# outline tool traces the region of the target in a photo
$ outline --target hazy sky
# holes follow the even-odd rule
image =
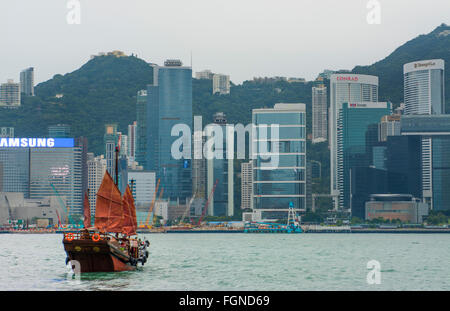
[[[209,0],[81,0],[81,25],[71,25],[66,22],[68,0],[0,0],[0,82],[8,78],[19,79],[19,72],[26,67],[35,66],[35,80],[40,83],[58,73],[63,74],[73,71],[89,60],[90,55],[102,51],[121,50],[128,54],[134,53],[146,61],[162,64],[165,58],[180,58],[186,65],[190,64],[191,50],[193,55],[193,72],[209,68],[214,72],[229,74],[235,84],[256,76],[274,76],[303,77],[309,80],[313,79],[324,69],[351,69],[356,65],[368,65],[385,57],[402,44],[420,34],[428,33],[443,22],[450,24],[450,0],[378,0],[381,6],[381,24],[368,24],[366,18],[369,11],[366,7],[368,0]]]

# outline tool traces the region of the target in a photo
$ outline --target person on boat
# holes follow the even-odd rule
[[[90,239],[90,235],[88,229],[84,228],[86,229],[82,230],[82,239]]]

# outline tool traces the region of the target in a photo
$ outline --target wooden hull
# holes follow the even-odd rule
[[[91,240],[74,240],[70,241],[66,240],[63,240],[64,248],[69,259],[79,261],[81,272],[115,272],[136,270],[136,265],[131,264],[129,255],[111,242],[110,241],[102,240],[96,242]]]

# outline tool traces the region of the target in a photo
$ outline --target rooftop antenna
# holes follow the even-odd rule
[[[190,56],[191,60],[190,58],[191,62],[190,60],[191,63],[190,66],[191,64],[191,70],[192,68],[192,50],[191,50],[190,54],[191,58]]]

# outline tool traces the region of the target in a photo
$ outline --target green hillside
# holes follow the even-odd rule
[[[351,71],[354,73],[367,74],[379,76],[379,95],[381,101],[391,101],[396,105],[403,101],[403,64],[414,61],[439,58],[444,59],[446,66],[450,66],[450,26],[443,24],[429,34],[425,35],[421,35],[407,42],[398,48],[388,56],[382,60],[375,63],[369,66],[357,66]],[[445,85],[446,89],[446,109],[450,112],[450,70],[445,70],[446,81]]]
[[[136,94],[138,90],[145,89],[147,84],[152,83],[153,71],[151,66],[146,62],[133,56],[129,57],[99,56],[89,61],[76,71],[63,75],[56,75],[51,79],[36,86],[36,97],[24,97],[20,108],[16,110],[3,110],[0,116],[0,126],[15,126],[16,136],[45,136],[49,125],[64,123],[72,125],[72,136],[87,136],[89,143],[89,150],[97,154],[103,153],[103,144],[104,124],[109,123],[118,123],[119,131],[126,132],[128,124],[136,120]],[[220,111],[225,112],[230,123],[251,123],[251,109],[271,106],[282,101],[286,103],[301,102],[307,105],[307,126],[310,133],[311,115],[311,92],[312,82],[302,83],[290,83],[286,82],[266,83],[246,81],[239,85],[231,85],[231,95],[211,95],[211,81],[193,79],[193,115],[202,115],[204,124],[211,122],[213,113]],[[402,72],[404,63],[421,59],[442,58],[450,65],[450,26],[441,25],[428,35],[422,35],[404,44],[384,59],[370,66],[358,66],[353,69],[354,73],[374,74],[380,77],[380,100],[391,100],[395,105],[403,100],[403,81]],[[448,78],[450,70],[446,70],[447,108],[450,100],[449,92],[450,82]],[[320,154],[320,150],[310,150],[314,154]],[[58,93],[64,96],[57,99]]]

